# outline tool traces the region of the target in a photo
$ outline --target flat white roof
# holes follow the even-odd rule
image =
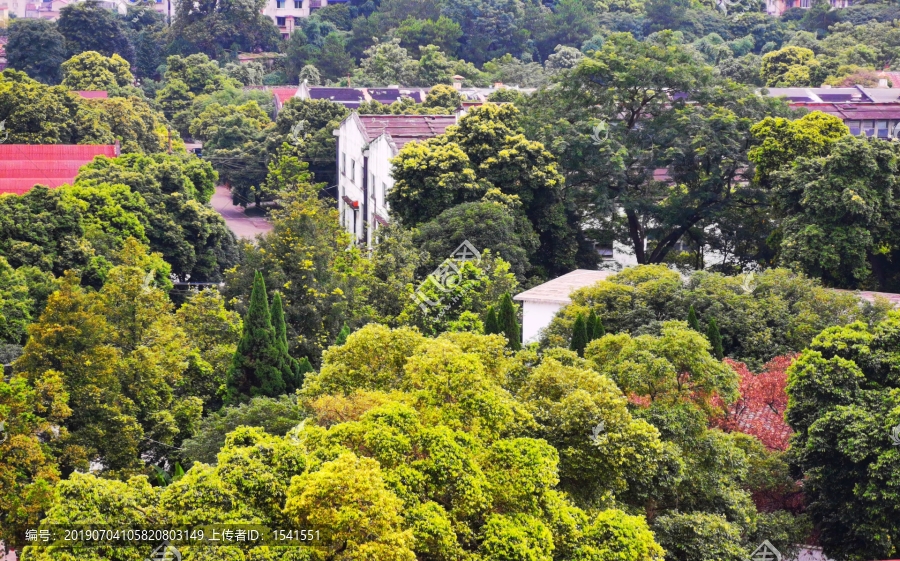
[[[589,270],[579,269],[549,281],[516,295],[513,299],[519,301],[553,303],[565,305],[571,303],[570,294],[580,288],[592,285],[599,281],[604,280],[616,273],[609,271]]]

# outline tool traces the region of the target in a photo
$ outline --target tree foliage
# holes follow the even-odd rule
[[[891,557],[897,554],[897,545],[880,537],[897,532],[896,470],[897,448],[892,441],[892,428],[900,424],[898,416],[898,380],[894,373],[892,349],[895,345],[898,317],[893,312],[887,319],[870,327],[858,322],[846,326],[829,328],[819,334],[788,370],[786,419],[795,433],[790,444],[797,465],[806,475],[803,486],[811,519],[821,532],[823,547],[827,555],[859,558]]]

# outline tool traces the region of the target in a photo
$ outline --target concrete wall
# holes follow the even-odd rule
[[[354,119],[349,118],[341,123],[338,138],[338,160],[339,164],[338,181],[338,202],[339,218],[343,227],[359,241],[364,241],[363,218],[363,157],[362,153],[365,140]],[[345,196],[354,201],[358,201],[359,208],[355,209],[345,202]]]
[[[368,243],[370,247],[374,241],[373,237],[379,226],[373,217],[376,213],[383,219],[388,220],[388,205],[386,199],[387,194],[393,188],[394,182],[391,172],[391,166],[390,161],[395,155],[392,147],[386,136],[382,135],[373,141],[369,147],[368,165],[369,197],[369,220],[371,225]]]
[[[523,304],[523,317],[522,334],[524,343],[529,343],[538,341],[540,337],[542,330],[548,326],[555,315],[563,306],[562,304],[541,302],[533,302],[525,301]]]

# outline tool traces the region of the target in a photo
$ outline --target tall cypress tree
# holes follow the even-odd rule
[[[602,321],[602,318],[598,317],[595,325],[594,334],[594,339],[598,339],[606,335],[605,327]]]
[[[290,356],[286,330],[286,324],[284,314],[281,294],[277,292],[273,297],[270,310],[272,323],[276,336],[277,341],[282,355],[282,365],[281,367],[282,377],[285,382],[286,389],[289,393],[300,388],[302,384],[302,375],[300,371],[300,364]]]
[[[275,396],[283,394],[286,388],[282,374],[283,362],[283,354],[272,322],[267,299],[264,280],[258,270],[255,275],[248,311],[244,319],[243,332],[226,379],[228,392],[227,401],[233,403],[252,396]]]
[[[576,318],[573,328],[573,332],[570,344],[570,350],[577,352],[579,356],[583,357],[586,346],[589,341],[589,337],[587,329],[587,325],[583,315],[579,314]]]
[[[717,326],[715,319],[710,318],[706,335],[712,346],[712,353],[717,359],[721,360],[724,358],[724,354],[722,338]]]
[[[592,309],[588,317],[586,326],[588,338],[588,342],[602,337],[605,335],[605,329],[602,322],[593,309]]]
[[[485,317],[484,326],[484,333],[488,335],[494,334],[498,334],[500,330],[498,323],[497,314],[494,306],[489,306]]]
[[[499,333],[503,334],[507,339],[509,348],[516,351],[521,349],[521,334],[520,327],[517,320],[516,311],[510,294],[507,292],[501,297],[497,319],[499,329]]]
[[[700,323],[696,314],[694,307],[690,305],[687,321],[689,327],[694,330],[702,333]]]

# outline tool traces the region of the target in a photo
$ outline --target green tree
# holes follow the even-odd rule
[[[445,85],[449,83],[453,74],[454,64],[444,53],[441,49],[434,45],[430,44],[419,48],[419,58],[417,68],[416,76],[411,84],[428,87],[438,85]],[[445,111],[449,113],[455,109],[449,105]]]
[[[442,51],[451,55],[456,53],[462,33],[461,26],[446,16],[440,16],[436,20],[428,19],[419,19],[415,17],[409,17],[402,21],[394,33],[400,40],[400,46],[415,52],[417,48],[428,45],[435,45]]]
[[[585,348],[590,340],[590,336],[588,334],[586,323],[582,315],[578,315],[575,321],[569,349],[578,353],[578,356],[583,357]]]
[[[287,335],[287,327],[285,322],[281,294],[277,291],[272,298],[271,315],[273,327],[275,331],[276,339],[282,354],[282,359],[288,366],[290,371],[290,375],[284,375],[285,386],[287,392],[292,392],[302,387],[304,372],[301,372],[301,367],[300,362],[290,356]]]
[[[200,52],[214,59],[219,59],[234,47],[245,52],[270,51],[276,49],[280,36],[278,30],[271,18],[263,14],[264,1],[258,0],[242,3],[227,3],[207,2],[197,5],[191,0],[179,0],[174,5],[175,11],[171,28],[173,51],[186,54]]]
[[[893,145],[885,141],[860,139],[847,135],[836,141],[827,155],[800,159],[776,180],[776,200],[783,217],[779,260],[820,279],[827,285],[845,288],[853,288],[870,286],[891,289],[900,285],[900,271],[892,264],[900,242],[891,226],[898,212],[894,195],[897,191],[896,171],[899,154]]]
[[[9,27],[9,35],[8,42],[5,47],[9,68],[25,72],[33,79],[45,84],[52,85],[59,83],[61,76],[60,66],[66,58],[65,39],[62,34],[58,31],[55,23],[41,19],[26,18],[13,20]]]
[[[57,26],[59,31],[65,39],[67,52],[70,57],[88,51],[95,51],[106,57],[111,57],[116,54],[129,61],[134,59],[134,49],[126,34],[124,27],[112,12],[93,0],[65,6],[61,9]]]
[[[274,397],[283,394],[286,389],[285,377],[291,378],[292,373],[288,364],[285,364],[283,351],[272,323],[264,279],[261,273],[256,271],[247,313],[243,323],[243,333],[237,347],[226,381],[228,389],[227,401],[234,403],[256,396]]]
[[[322,77],[327,80],[337,81],[348,77],[355,66],[353,57],[347,51],[345,41],[340,33],[334,32],[328,34],[325,38],[320,50],[312,61],[319,70]]]
[[[223,297],[216,289],[206,288],[190,296],[177,310],[176,317],[179,326],[197,350],[188,356],[188,367],[180,383],[175,389],[178,394],[199,397],[202,401],[206,412],[213,411],[221,407],[226,380],[225,376],[230,366],[242,333],[242,322],[238,313],[226,309]]]
[[[316,86],[321,84],[321,76],[317,68],[311,64],[306,64],[301,69],[298,75],[298,79],[301,83],[305,82],[312,86]]]
[[[349,327],[345,324],[344,324],[338,334],[335,340],[335,345],[340,346],[346,344],[347,338],[351,333]]]
[[[147,155],[131,154],[115,158],[99,157],[81,169],[75,182],[78,186],[126,185],[143,198],[151,209],[150,214],[141,218],[151,249],[160,252],[171,265],[173,273],[181,279],[199,282],[215,282],[221,280],[226,269],[235,265],[240,257],[240,250],[234,235],[217,212],[206,205],[214,190],[218,175],[209,163],[194,156],[176,153]]]
[[[413,82],[417,73],[417,63],[408,53],[406,49],[400,46],[400,41],[397,39],[392,41],[377,44],[369,48],[360,64],[360,73],[358,78],[364,85],[377,86],[386,86],[392,84],[408,84]]]
[[[49,375],[37,386],[29,385],[24,377],[14,376],[7,381],[0,377],[0,422],[3,428],[1,432],[0,452],[7,461],[0,463],[0,536],[7,548],[21,548],[27,545],[26,531],[38,524],[44,512],[53,503],[53,487],[59,480],[59,471],[48,447],[59,437],[65,437],[65,428],[55,433],[52,426],[59,426],[72,413],[67,404],[68,397],[63,389],[59,371]]]
[[[819,334],[788,370],[788,406],[784,417],[795,432],[791,444],[797,468],[805,474],[803,491],[810,505],[809,513],[813,523],[822,533],[822,546],[829,557],[877,558],[897,556],[898,548],[894,542],[880,540],[879,536],[895,533],[898,529],[896,490],[892,483],[897,477],[896,471],[898,411],[898,379],[892,372],[896,364],[892,351],[899,318],[894,313],[883,321],[870,327],[858,322],[842,327],[832,327]],[[839,538],[833,533],[841,527]]]
[[[319,188],[309,183],[305,169],[298,171],[298,175],[280,179],[293,187],[282,195],[279,209],[272,211],[273,231],[261,237],[256,245],[245,247],[244,262],[229,272],[225,292],[227,298],[236,298],[236,309],[246,314],[247,309],[246,296],[251,290],[255,271],[260,271],[265,276],[268,285],[278,287],[282,296],[292,355],[307,356],[316,364],[323,349],[331,343],[345,321],[352,326],[366,313],[362,310],[369,304],[363,293],[362,258],[358,251],[347,251],[351,236],[341,227],[335,210],[318,197]]]
[[[693,305],[690,305],[687,320],[688,326],[695,331],[701,332],[700,323]]]
[[[284,436],[304,419],[304,415],[298,406],[295,396],[283,395],[278,397],[253,397],[249,402],[225,407],[203,419],[194,435],[183,443],[185,457],[192,461],[214,465],[218,454],[225,444],[227,435],[240,426],[259,427],[269,434],[277,436]]]
[[[436,217],[449,208],[467,202],[490,200],[500,194],[507,200],[516,201],[540,238],[540,245],[530,262],[544,275],[570,271],[578,262],[591,262],[592,256],[579,252],[578,234],[571,226],[574,217],[568,213],[564,204],[563,179],[552,156],[541,143],[528,140],[519,128],[520,114],[513,105],[486,104],[472,110],[450,132],[423,142],[410,143],[403,147],[394,161],[395,184],[388,197],[392,212],[408,227],[418,225]]]
[[[132,85],[134,78],[130,71],[130,63],[117,54],[107,57],[95,51],[85,51],[74,56],[62,64],[63,80],[62,85],[73,90],[108,90]]]
[[[441,84],[437,84],[428,92],[423,105],[429,107],[435,107],[444,108],[449,111],[453,111],[457,108],[461,106],[462,98],[459,92],[451,86]]]
[[[526,6],[518,0],[466,0],[442,6],[440,14],[459,24],[461,31],[461,44],[459,52],[466,54],[466,59],[477,65],[508,53],[515,57],[519,57],[525,54],[529,35],[526,26]]]
[[[760,98],[755,92],[720,78],[671,32],[663,31],[642,42],[627,33],[612,33],[598,50],[590,51],[559,83],[534,97],[526,129],[556,153],[572,200],[579,206],[581,220],[591,220],[596,235],[612,236],[633,248],[639,264],[666,262],[671,251],[689,232],[703,241],[705,225],[715,224],[727,209],[761,204],[759,191],[742,178],[749,165],[746,154],[751,142],[750,126],[767,115],[785,116],[789,109],[782,101]],[[681,91],[685,96],[672,100],[662,91]],[[668,177],[662,182],[655,173],[666,168]]]
[[[509,293],[507,292],[501,297],[497,313],[497,321],[500,331],[507,339],[509,348],[513,350],[517,350],[521,349],[521,332],[517,317],[517,311],[515,306]]]
[[[641,335],[634,337],[624,333],[606,336],[589,344],[585,352],[585,357],[592,361],[597,370],[610,376],[624,392],[647,397],[652,402],[672,403],[687,398],[695,401],[702,407],[712,411],[717,407],[713,395],[718,394],[724,402],[729,403],[737,396],[737,374],[728,366],[722,363],[712,354],[713,348],[703,335],[687,328],[684,322],[671,321],[663,323],[660,336]]]
[[[812,50],[801,47],[789,46],[763,55],[760,75],[766,86],[783,87],[801,87],[815,85],[821,80],[818,72],[819,64]]]
[[[116,140],[111,131],[104,126],[98,113],[79,98],[61,87],[49,87],[27,77],[24,73],[8,69],[0,73],[0,113],[5,123],[5,135],[7,143],[42,144],[64,143],[69,144],[113,144]]]
[[[596,314],[595,310],[591,309],[591,310],[586,323],[586,327],[588,338],[588,342],[601,337],[605,336],[605,329],[601,319]]]
[[[701,561],[711,559],[738,561],[747,558],[750,552],[742,544],[740,528],[729,522],[721,515],[698,513],[687,514],[681,513],[665,514],[654,521],[653,529],[661,545],[666,551],[666,558],[681,561]]]
[[[849,130],[842,120],[818,111],[814,111],[796,120],[767,117],[750,128],[756,144],[749,151],[749,158],[756,166],[755,180],[769,188],[772,184],[772,174],[778,171],[786,171],[801,158],[811,158],[825,156],[839,139],[849,134]]]
[[[510,208],[501,202],[488,201],[482,202],[463,203],[447,209],[434,219],[419,226],[414,234],[413,241],[431,255],[431,259],[421,268],[422,272],[434,269],[462,243],[466,240],[481,251],[487,249],[509,263],[517,278],[524,280],[531,271],[530,257],[538,250],[539,241],[529,221],[520,214],[515,207]]]
[[[710,318],[707,331],[706,336],[710,343],[711,347],[711,354],[721,361],[724,357],[724,354],[721,335],[717,326],[715,318]]]
[[[302,475],[292,482],[285,505],[285,516],[296,525],[318,524],[328,533],[323,544],[331,559],[354,559],[358,555],[379,559],[385,558],[400,561],[415,561],[412,532],[403,528],[403,502],[388,489],[378,462],[369,458],[359,458],[351,453],[345,453],[323,464],[320,470]]]
[[[484,323],[484,332],[486,335],[499,334],[500,330],[496,311],[494,306],[489,306],[486,313]]]
[[[34,303],[29,291],[28,280],[23,272],[13,269],[5,258],[0,257],[0,342],[6,343],[19,344],[24,342],[27,326],[32,320],[31,312]]]

